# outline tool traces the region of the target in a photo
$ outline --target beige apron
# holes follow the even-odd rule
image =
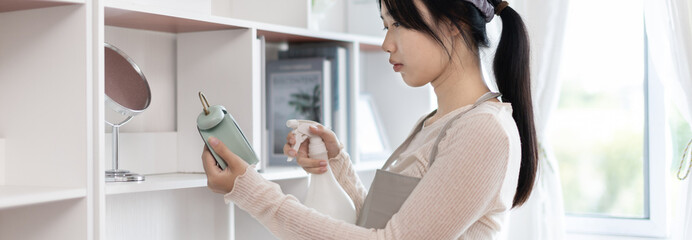
[[[417,185],[420,180],[420,178],[393,173],[385,170],[391,165],[408,146],[416,134],[421,130],[425,120],[434,115],[436,111],[433,111],[420,122],[406,140],[395,151],[389,158],[381,169],[378,169],[363,206],[358,217],[356,224],[363,227],[380,229],[384,228],[393,215],[398,212],[405,201]],[[428,168],[431,166],[438,151],[437,146],[445,135],[447,130],[455,120],[487,100],[499,97],[501,93],[488,92],[479,98],[472,107],[456,115],[445,124],[441,130],[433,146],[429,159]]]

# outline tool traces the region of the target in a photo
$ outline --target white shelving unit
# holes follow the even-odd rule
[[[381,81],[404,83],[389,68],[386,54],[380,50],[381,38],[338,32],[346,13],[331,14],[330,26],[337,31],[308,30],[310,0],[181,0],[172,2],[160,0],[0,0],[0,153],[0,239],[226,239],[271,238],[270,234],[244,212],[224,203],[221,196],[208,190],[200,159],[202,143],[195,129],[195,118],[201,110],[196,92],[203,90],[211,102],[226,105],[257,150],[262,149],[261,60],[257,36],[264,36],[268,44],[303,42],[333,42],[346,47],[350,55],[349,100],[358,99],[359,93],[365,90],[380,100],[377,109],[386,109],[380,115],[400,113],[402,101],[416,103],[404,111],[428,111],[430,93],[425,89],[392,92],[392,88],[383,88]],[[103,122],[110,116],[104,104],[103,42],[108,42],[122,49],[142,68],[152,88],[152,102],[149,108],[121,129],[120,167],[146,175],[146,181],[138,183],[105,183],[103,173],[111,167],[109,130]],[[305,193],[307,175],[301,168],[267,168],[261,173],[265,178],[279,183],[286,192],[298,196]],[[403,118],[382,119],[406,126],[384,124],[393,145],[401,141],[399,132],[407,133],[418,116],[408,114]],[[356,169],[367,183],[382,162],[359,162],[356,154],[352,154]],[[355,139],[355,104],[351,104],[350,131]]]

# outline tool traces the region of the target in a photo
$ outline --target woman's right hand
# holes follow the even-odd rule
[[[315,174],[320,174],[326,172],[328,159],[312,159],[308,157],[309,147],[309,139],[303,142],[297,153],[293,148],[296,142],[294,134],[291,131],[286,138],[287,142],[284,146],[283,150],[285,155],[296,158],[299,165],[307,172]],[[327,151],[328,158],[333,158],[337,156],[341,150],[341,145],[333,132],[319,124],[318,127],[310,127],[310,133],[320,136],[325,144]]]

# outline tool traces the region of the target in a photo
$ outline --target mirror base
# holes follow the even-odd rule
[[[106,182],[136,182],[143,181],[145,180],[145,176],[135,173],[131,173],[127,170],[110,170],[106,171]]]

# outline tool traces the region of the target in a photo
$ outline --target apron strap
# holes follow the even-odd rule
[[[448,121],[441,130],[436,140],[433,145],[433,148],[430,154],[429,159],[428,167],[430,167],[434,161],[438,151],[438,145],[441,141],[446,135],[446,131],[451,125],[453,123],[464,114],[475,108],[486,101],[491,100],[489,99],[497,98],[501,96],[501,94],[496,92],[487,92],[477,100],[471,108],[458,114]]]

